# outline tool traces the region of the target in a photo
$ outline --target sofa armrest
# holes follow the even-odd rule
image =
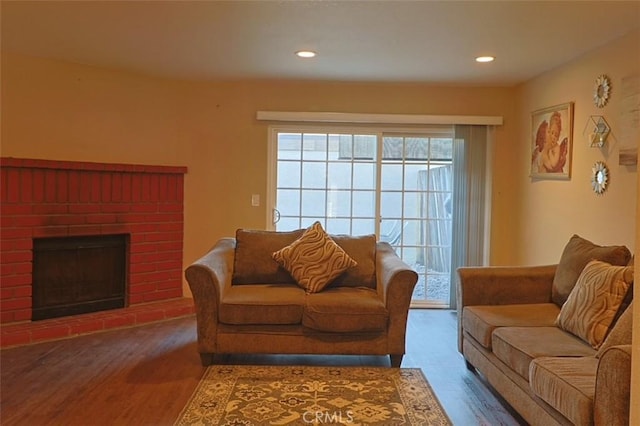
[[[377,242],[376,247],[376,276],[378,292],[382,298],[389,313],[389,330],[388,334],[389,350],[391,354],[405,354],[405,337],[408,314],[414,288],[418,279],[417,273],[401,260],[392,247],[387,242]]]
[[[193,296],[197,321],[198,349],[199,353],[216,353],[215,345],[218,320],[218,309],[221,297],[226,287],[230,286],[233,270],[235,247],[235,238],[224,238],[219,240],[209,252],[189,266],[185,271],[185,276]]]
[[[601,356],[598,365],[596,380],[596,387],[594,399],[594,425],[599,426],[625,426],[629,425],[630,405],[631,363],[632,345],[617,345],[605,350]]]

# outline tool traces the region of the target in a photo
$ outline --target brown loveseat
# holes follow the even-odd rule
[[[470,369],[476,369],[527,422],[533,425],[629,425],[633,267],[631,252],[624,246],[598,246],[574,234],[567,244],[557,265],[528,267],[467,267],[459,269],[458,297],[459,349]]]
[[[186,269],[186,278],[193,294],[197,320],[198,349],[203,365],[214,363],[214,355],[237,353],[302,354],[355,354],[390,355],[391,366],[399,366],[405,351],[405,334],[408,311],[417,276],[396,254],[389,244],[376,241],[375,236],[360,236],[332,235],[331,239],[357,263],[331,281],[328,286],[320,291],[311,293],[300,287],[294,278],[274,260],[273,253],[298,241],[305,231],[280,232],[239,229],[235,238],[224,238],[218,241],[210,251]]]

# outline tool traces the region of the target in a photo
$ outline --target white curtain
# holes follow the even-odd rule
[[[488,253],[488,245],[490,209],[490,162],[489,147],[491,146],[492,132],[490,127],[482,125],[456,125],[453,148],[453,188],[452,221],[451,277],[450,306],[451,310],[456,308],[457,268],[461,266],[477,266],[485,264]]]

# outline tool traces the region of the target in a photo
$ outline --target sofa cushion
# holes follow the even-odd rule
[[[342,274],[337,277],[333,282],[328,285],[331,287],[345,286],[352,287],[361,287],[376,288],[376,276],[375,272],[376,250],[376,239],[375,235],[352,236],[344,235],[331,235],[331,237],[353,260],[357,262],[357,265],[348,269]]]
[[[557,318],[556,325],[565,330],[581,338],[597,349],[602,343],[632,281],[633,273],[633,267],[613,266],[605,262],[597,261],[591,261],[585,267],[579,277],[576,284],[562,308]]]
[[[554,303],[543,303],[541,304],[523,304],[503,305],[469,306],[465,307],[462,314],[463,328],[478,342],[487,349],[491,349],[491,337],[492,333],[497,327],[512,326],[553,326],[560,310]]]
[[[337,287],[339,288],[328,288],[323,292],[312,294],[307,294],[306,301],[303,313],[302,324],[306,327],[316,330],[330,332],[365,332],[386,330],[389,318],[389,314],[382,300],[375,290],[366,288]]]
[[[588,262],[592,260],[600,260],[614,265],[623,266],[627,264],[631,258],[631,254],[628,248],[624,246],[600,246],[593,243],[574,234],[565,247],[561,256],[553,282],[552,289],[552,301],[559,306],[563,305],[574,287],[580,274]]]
[[[272,253],[292,243],[303,234],[304,229],[287,232],[237,229],[236,234],[236,244],[232,280],[233,284],[278,283],[296,283],[288,272],[279,265],[272,257]]]
[[[357,264],[346,252],[329,237],[319,222],[316,222],[304,232],[302,236],[289,245],[273,253],[273,258],[291,274],[298,284],[309,293],[319,292],[338,276],[351,267]]]
[[[492,336],[492,349],[495,356],[510,367],[527,381],[529,377],[529,365],[533,359],[543,356],[559,356],[572,357],[591,356],[595,355],[595,350],[580,339],[556,327],[502,327],[495,330]]]
[[[593,408],[598,360],[594,357],[567,358],[559,357],[542,357],[536,359],[531,363],[530,374],[530,386],[534,394],[539,397],[553,407],[574,424],[581,425],[593,424]]]
[[[294,284],[262,284],[248,285],[233,285],[225,289],[220,302],[218,317],[219,322],[229,324],[239,325],[258,324],[301,324],[303,308],[305,301],[305,294],[303,290]]]
[[[620,345],[630,345],[632,341],[633,305],[633,301],[625,310],[615,324],[599,349],[596,355],[597,359],[610,347]]]

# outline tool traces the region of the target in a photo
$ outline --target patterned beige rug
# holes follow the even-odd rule
[[[209,367],[190,400],[176,421],[175,425],[320,425],[324,424],[365,425],[452,425],[420,369],[403,369],[380,367],[323,367],[301,366],[245,366],[223,365]]]

